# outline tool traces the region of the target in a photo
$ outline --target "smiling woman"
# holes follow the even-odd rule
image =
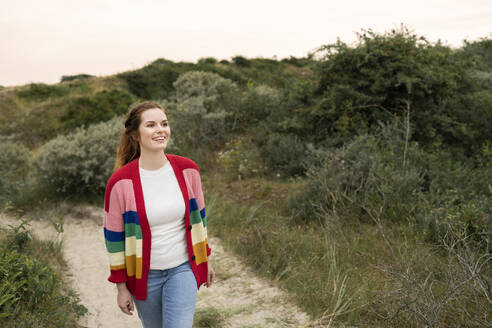
[[[211,251],[208,242],[204,200],[199,169],[191,159],[165,153],[171,133],[166,110],[156,102],[144,102],[133,107],[127,115],[115,165],[115,171],[107,183],[105,197],[104,231],[110,266],[109,281],[118,285],[117,303],[122,312],[132,316],[135,305],[144,328],[155,327],[174,327],[179,328],[192,327],[197,291],[202,284],[210,288],[214,279],[214,271],[208,261]]]
[[[139,141],[141,147],[140,148],[141,153],[146,153],[150,156],[144,156],[144,158],[150,157],[153,152],[160,150],[164,151],[167,146],[171,133],[166,113],[159,108],[153,108],[143,112],[141,115],[142,122],[139,127],[138,131],[139,135],[137,140]],[[157,168],[147,167],[149,169],[155,169]]]

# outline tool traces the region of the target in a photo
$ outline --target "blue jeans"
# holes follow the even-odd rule
[[[191,328],[193,323],[193,319],[197,294],[197,282],[188,261],[176,267],[164,270],[149,270],[147,289],[147,299],[142,301],[137,300],[133,297],[138,314],[144,328]]]

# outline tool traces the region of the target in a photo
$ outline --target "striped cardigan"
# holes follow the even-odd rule
[[[151,241],[151,233],[146,214],[137,158],[114,172],[107,183],[105,194],[104,236],[109,257],[110,271],[109,281],[115,283],[125,282],[130,292],[139,300],[145,300],[147,295],[147,278],[150,265]],[[190,264],[196,279],[198,288],[207,281],[208,265],[207,258],[210,254],[211,250],[208,245],[207,232],[207,223],[201,182],[199,170],[196,164],[188,158],[166,154],[175,174],[185,202],[185,231]]]

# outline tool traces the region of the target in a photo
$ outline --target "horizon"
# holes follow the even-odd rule
[[[333,43],[338,39],[351,45],[357,40],[356,33],[370,29],[378,34],[405,26],[413,34],[424,37],[433,44],[439,40],[445,45],[455,48],[461,47],[464,39],[471,42],[492,36],[488,21],[492,21],[492,1],[474,0],[469,2],[436,0],[418,0],[412,3],[398,3],[388,0],[378,0],[369,4],[351,0],[336,4],[310,0],[300,3],[292,1],[280,1],[262,2],[254,0],[238,8],[224,0],[218,0],[207,3],[197,2],[176,3],[165,0],[145,0],[137,4],[129,0],[116,2],[108,0],[79,3],[69,1],[61,3],[51,0],[40,3],[33,0],[6,3],[0,17],[0,36],[4,51],[0,52],[0,85],[6,87],[23,85],[31,83],[58,83],[63,75],[89,74],[95,76],[106,76],[140,68],[160,58],[164,58],[176,62],[197,62],[199,58],[213,57],[219,60],[235,57],[280,59],[291,57],[304,57],[318,47]]]

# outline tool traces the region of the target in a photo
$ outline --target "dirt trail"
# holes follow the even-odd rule
[[[38,238],[63,238],[64,245],[63,250],[69,269],[67,276],[72,288],[78,292],[82,303],[88,308],[88,314],[78,322],[81,326],[90,328],[109,327],[141,327],[137,314],[130,316],[121,313],[116,304],[116,287],[107,281],[108,271],[108,261],[102,231],[103,210],[92,207],[74,208],[64,219],[64,232],[58,235],[51,223],[44,221],[31,221],[31,229]],[[213,249],[212,264],[216,272],[216,281],[211,288],[200,287],[196,308],[195,324],[211,315],[222,319],[222,327],[304,327],[309,320],[308,316],[293,305],[288,303],[286,295],[267,281],[259,278],[249,269],[237,260],[233,254],[224,251],[219,239],[211,237],[210,242]],[[12,221],[2,216],[2,222]]]

